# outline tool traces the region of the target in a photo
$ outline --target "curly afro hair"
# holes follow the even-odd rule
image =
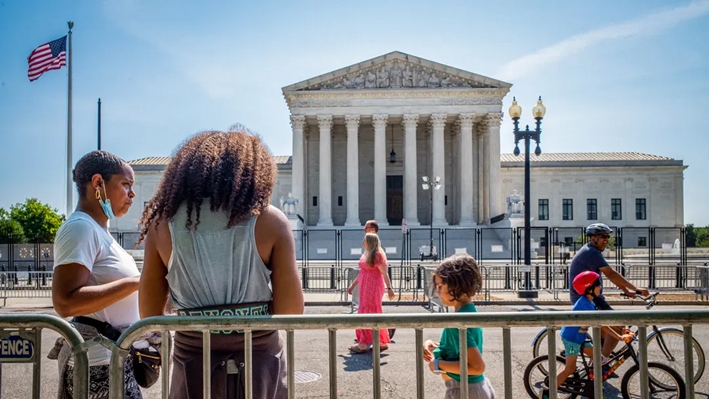
[[[464,295],[472,297],[479,292],[482,287],[482,276],[478,265],[475,259],[471,256],[467,254],[457,254],[444,259],[434,272],[434,276],[437,275],[441,278],[442,282],[447,285],[450,294],[454,299],[458,300]],[[435,279],[432,282],[435,289]]]
[[[196,134],[181,145],[166,168],[156,193],[146,206],[140,222],[142,229],[138,243],[142,241],[153,223],[158,223],[162,220],[172,220],[181,205],[186,202],[187,217],[186,228],[197,228],[203,201],[208,200],[210,212],[223,211],[228,215],[227,227],[232,227],[237,223],[253,215],[257,215],[269,205],[277,174],[277,168],[271,153],[259,137],[245,130],[239,131],[222,132],[216,131],[209,131]]]

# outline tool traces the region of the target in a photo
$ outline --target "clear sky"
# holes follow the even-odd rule
[[[635,151],[681,159],[689,167],[685,172],[685,222],[709,226],[707,148],[709,144],[709,121],[701,116],[709,110],[709,1],[493,1],[296,1],[48,1],[0,0],[0,208],[35,197],[65,212],[67,68],[48,72],[32,83],[27,79],[27,57],[36,46],[67,34],[67,21],[73,21],[74,161],[97,146],[97,98],[103,99],[102,147],[128,160],[151,156],[168,156],[185,137],[205,129],[224,129],[238,122],[261,134],[275,155],[289,155],[292,150],[288,113],[281,87],[396,50],[514,84],[502,107],[505,112],[515,95],[524,109],[523,123],[532,123],[530,110],[539,94],[548,108],[541,147],[546,152],[586,152]],[[510,122],[507,117],[502,127],[501,151],[510,153],[514,147]]]

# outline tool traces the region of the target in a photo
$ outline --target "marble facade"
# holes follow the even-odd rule
[[[303,199],[301,212],[308,225],[315,227],[360,226],[368,219],[377,219],[381,225],[400,224],[404,218],[410,226],[426,224],[443,227],[454,224],[464,226],[489,225],[491,219],[504,214],[504,199],[501,191],[499,158],[489,154],[499,154],[502,98],[509,92],[510,84],[398,52],[393,52],[382,56],[285,87],[283,93],[289,108],[293,135],[292,184],[293,197]],[[443,189],[427,192],[421,188],[422,176],[440,177]],[[396,152],[396,162],[390,162],[390,152]]]
[[[289,109],[293,141],[292,156],[276,156],[278,178],[271,203],[284,209],[287,201],[289,217],[301,216],[310,229],[359,229],[367,219],[376,219],[382,227],[399,225],[404,219],[410,227],[432,224],[437,227],[506,227],[507,197],[515,191],[524,194],[522,158],[500,153],[500,129],[503,99],[510,90],[511,84],[398,52],[394,52],[284,87],[282,91]],[[532,197],[530,202],[534,226],[582,226],[589,223],[585,215],[587,198],[598,200],[598,220],[620,227],[677,227],[683,224],[683,162],[665,157],[633,153],[583,153],[546,154],[532,158]],[[127,216],[111,223],[111,231],[136,231],[143,206],[155,192],[169,157],[155,157],[131,161],[136,174],[136,202]],[[421,186],[423,176],[441,178],[442,188],[431,193]],[[621,199],[625,218],[612,221],[610,207],[611,199]],[[637,220],[633,217],[635,200],[646,200],[647,218]],[[575,205],[572,219],[562,218],[562,201],[571,199]],[[548,220],[539,220],[539,199],[549,200]],[[514,145],[510,131],[508,147]],[[392,151],[396,159],[391,163]]]

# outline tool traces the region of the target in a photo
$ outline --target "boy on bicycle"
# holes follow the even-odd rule
[[[599,275],[603,274],[611,282],[632,298],[637,294],[648,296],[649,292],[644,288],[638,288],[628,281],[611,267],[604,258],[602,253],[609,243],[613,230],[604,223],[595,223],[590,225],[585,229],[585,233],[589,240],[575,255],[572,260],[569,269],[570,300],[573,306],[583,294],[574,288],[572,282],[581,272],[592,271]],[[623,328],[614,326],[615,335],[603,333],[603,339],[602,354],[604,358],[609,357],[619,342],[614,339]],[[594,298],[594,303],[599,310],[613,310],[601,293]],[[599,282],[602,291],[602,281]]]
[[[578,355],[583,351],[588,357],[593,358],[593,352],[591,342],[586,341],[588,326],[565,326],[561,328],[560,334],[565,350],[565,367],[557,376],[557,388],[559,388],[568,377],[576,371]],[[593,302],[601,293],[601,283],[599,274],[591,271],[586,271],[577,275],[573,281],[573,286],[576,291],[583,294],[576,302],[573,307],[572,311],[588,311],[599,310]],[[620,341],[631,342],[633,338],[633,334],[619,334],[613,329],[606,326],[602,326],[602,334],[608,334]],[[549,390],[545,388],[539,397],[548,398]]]

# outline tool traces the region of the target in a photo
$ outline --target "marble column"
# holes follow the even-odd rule
[[[360,115],[346,115],[345,120],[347,131],[347,214],[345,226],[361,226],[359,216],[359,155],[358,142],[359,136],[358,132],[360,120]]]
[[[443,225],[447,224],[445,214],[445,185],[449,183],[445,180],[445,162],[444,139],[444,131],[447,114],[431,114],[432,138],[432,176],[428,177],[435,182],[436,176],[440,178],[441,185],[440,189],[433,191],[433,225]]]
[[[318,226],[334,226],[331,215],[332,207],[331,171],[332,167],[331,156],[331,139],[332,115],[317,115],[320,135],[319,152],[319,192],[318,201],[319,215]]]
[[[498,216],[505,213],[505,206],[502,195],[501,163],[500,144],[500,126],[502,118],[502,113],[488,113],[485,118],[488,132],[487,137],[488,142],[489,164],[489,178],[488,182],[489,192],[489,210],[488,217],[490,218]]]
[[[404,114],[403,119],[405,140],[404,163],[404,219],[406,219],[408,226],[417,226],[420,224],[418,220],[418,208],[417,199],[418,187],[417,164],[417,126],[419,118],[419,114]]]
[[[291,192],[293,196],[298,202],[296,209],[296,213],[301,215],[305,219],[306,216],[304,210],[306,209],[305,190],[304,133],[305,119],[305,115],[292,115],[290,116],[293,133],[292,166],[292,185]]]
[[[483,123],[478,130],[478,189],[479,215],[478,224],[488,224],[489,220],[488,201],[488,191],[489,171],[488,167],[489,157],[487,156],[486,145],[486,140],[487,132],[485,124]]]
[[[386,215],[386,135],[386,127],[388,119],[388,115],[384,114],[373,115],[374,137],[374,218],[378,223],[380,227],[388,226],[388,221]]]
[[[460,226],[476,226],[473,210],[474,194],[473,179],[473,126],[475,113],[463,113],[459,115],[460,127],[460,175]]]

